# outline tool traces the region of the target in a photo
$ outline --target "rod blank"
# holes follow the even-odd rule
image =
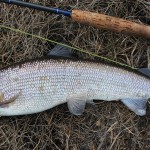
[[[43,11],[49,12],[57,14],[61,14],[65,16],[71,16],[71,11],[67,11],[57,8],[53,8],[49,7],[36,4],[22,1],[16,0],[0,0],[0,2],[3,2],[9,4],[13,4],[19,6],[26,7],[38,10]]]
[[[31,8],[43,11],[51,12],[57,14],[59,14],[71,17],[72,19],[73,20],[80,23],[85,24],[96,27],[100,29],[104,29],[122,33],[141,36],[150,39],[150,26],[145,26],[147,25],[140,24],[130,21],[122,19],[116,17],[112,17],[107,15],[100,14],[87,11],[77,10],[67,11],[56,8],[52,8],[45,6],[35,4],[27,2],[16,0],[0,0],[0,2],[2,2],[10,4],[14,4],[20,6]]]

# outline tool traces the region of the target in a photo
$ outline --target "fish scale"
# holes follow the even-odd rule
[[[18,64],[13,65],[0,70],[0,93],[4,93],[4,101],[6,101],[15,95],[20,92],[19,96],[11,103],[5,106],[0,108],[0,115],[6,116],[30,114],[40,112],[54,107],[63,103],[67,102],[68,97],[72,95],[76,95],[79,97],[87,93],[87,100],[92,101],[93,99],[110,101],[113,100],[126,99],[130,98],[139,100],[140,99],[146,99],[150,98],[150,82],[149,78],[145,76],[140,73],[131,71],[118,67],[112,65],[94,61],[81,60],[65,58],[58,58],[52,57],[48,59],[39,60],[35,60]]]

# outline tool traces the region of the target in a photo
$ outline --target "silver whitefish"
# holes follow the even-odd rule
[[[148,70],[141,72],[116,66],[111,64],[94,61],[82,60],[71,58],[64,58],[55,56],[44,59],[39,59],[20,63],[0,69],[0,116],[6,116],[21,115],[30,114],[34,113],[41,112],[67,102],[68,107],[71,113],[77,115],[81,115],[84,110],[86,102],[91,102],[93,99],[100,100],[110,101],[115,100],[121,100],[127,107],[138,115],[142,116],[146,114],[146,104],[150,96],[150,77],[143,74]],[[57,54],[53,49],[53,55]],[[56,49],[61,49],[57,47]]]

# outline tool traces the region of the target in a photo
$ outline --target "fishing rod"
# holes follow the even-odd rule
[[[102,29],[109,30],[122,33],[141,36],[146,38],[150,38],[150,26],[142,24],[140,24],[130,21],[102,14],[87,11],[79,10],[72,10],[70,11],[64,10],[57,8],[53,8],[36,4],[18,0],[0,0],[0,2],[6,3],[9,4],[13,4],[19,6],[26,7],[39,10],[53,13],[66,16],[71,18],[73,21],[88,25]]]

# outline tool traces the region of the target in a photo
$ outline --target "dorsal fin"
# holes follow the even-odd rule
[[[142,68],[138,69],[138,70],[145,75],[148,75],[146,76],[150,77],[150,68]]]
[[[48,56],[59,56],[71,58],[75,58],[75,55],[72,51],[72,49],[58,44],[48,53]]]

